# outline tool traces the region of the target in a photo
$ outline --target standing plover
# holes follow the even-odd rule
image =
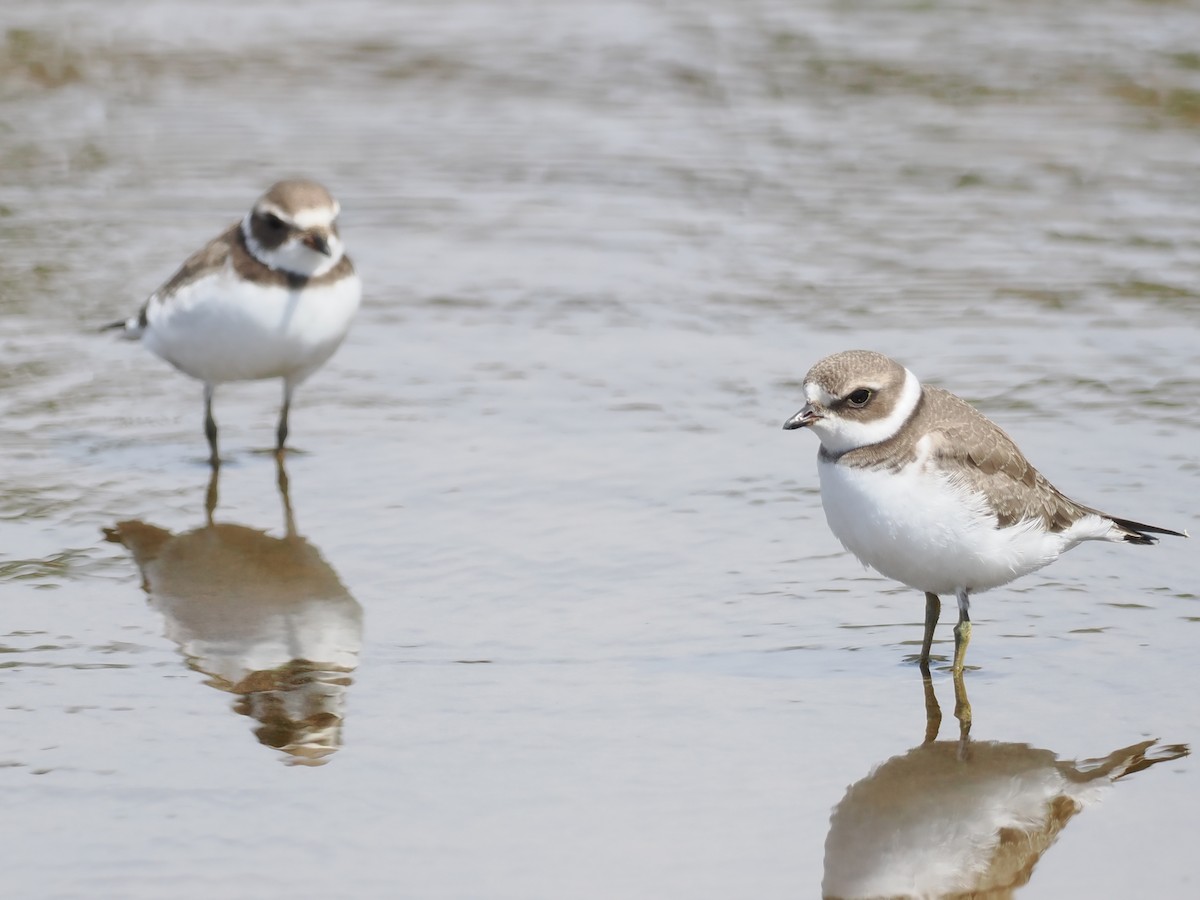
[[[821,441],[818,468],[823,507],[832,532],[859,560],[886,576],[926,593],[926,617],[920,662],[927,670],[934,629],[940,614],[940,594],[955,593],[959,607],[953,670],[960,673],[971,634],[969,594],[1002,585],[1051,563],[1065,551],[1088,539],[1153,545],[1156,533],[1185,537],[1187,534],[1108,515],[1068,499],[1031,465],[1005,432],[956,395],[936,387],[923,386],[907,368],[879,353],[857,350],[835,354],[816,363],[804,379],[805,406],[784,424],[784,429],[811,428]]]
[[[186,260],[177,273],[149,297],[135,317],[108,327],[123,328],[125,337],[141,340],[153,353],[204,384],[205,428],[213,467],[220,464],[212,402],[216,386],[225,382],[274,378],[283,378],[283,401],[277,429],[276,453],[282,455],[288,432],[288,415],[294,389],[329,359],[346,335],[361,298],[361,283],[344,251],[336,223],[340,206],[323,186],[308,180],[285,180],[272,186],[243,218]]]

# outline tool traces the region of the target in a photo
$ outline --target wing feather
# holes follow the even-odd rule
[[[928,423],[924,423],[929,432],[938,434],[933,451],[941,466],[971,489],[984,495],[995,513],[999,527],[1006,527],[1027,520],[1040,520],[1050,531],[1064,531],[1079,519],[1093,511],[1071,500],[1054,487],[1024,456],[1011,438],[1000,428],[960,398],[941,389],[926,386]]]

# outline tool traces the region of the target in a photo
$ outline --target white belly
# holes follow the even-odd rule
[[[189,375],[210,384],[278,377],[297,384],[326,362],[344,339],[361,298],[361,281],[354,275],[330,284],[294,290],[279,286],[262,287],[246,284],[227,269],[216,276],[192,282],[165,303],[152,302],[147,312],[148,322],[141,339],[151,351]]]
[[[959,589],[978,591],[999,586],[1050,563],[1075,542],[1066,535],[1045,532],[1038,523],[1026,522],[998,530],[982,496],[950,482],[947,478],[917,462],[900,471],[860,469],[819,460],[818,467],[823,505],[829,526],[844,546],[864,563],[885,576],[922,591],[948,595]]]

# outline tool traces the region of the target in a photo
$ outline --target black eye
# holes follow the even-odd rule
[[[270,230],[275,231],[282,231],[285,227],[285,223],[276,215],[269,213],[262,216],[263,221]]]
[[[858,408],[862,408],[871,399],[873,392],[865,388],[859,388],[847,396],[847,401],[851,407]]]

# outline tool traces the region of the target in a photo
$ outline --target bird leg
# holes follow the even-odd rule
[[[929,672],[929,660],[934,631],[940,617],[941,603],[939,596],[927,591],[925,595],[926,600],[925,627],[919,662],[922,671],[926,676]]]
[[[215,385],[206,383],[204,389],[205,411],[205,421],[204,425],[205,433],[210,449],[210,464],[215,470],[220,464],[217,441],[217,427],[212,412],[212,403],[215,390]]]
[[[956,593],[959,609],[959,620],[954,630],[955,644],[955,650],[952,671],[960,674],[964,668],[965,654],[971,638],[971,623],[969,617],[969,594],[965,588],[959,588]]]
[[[285,379],[284,384],[284,395],[277,430],[276,455],[278,459],[283,459],[285,443],[289,432],[288,419],[293,390],[293,386],[291,382]]]

